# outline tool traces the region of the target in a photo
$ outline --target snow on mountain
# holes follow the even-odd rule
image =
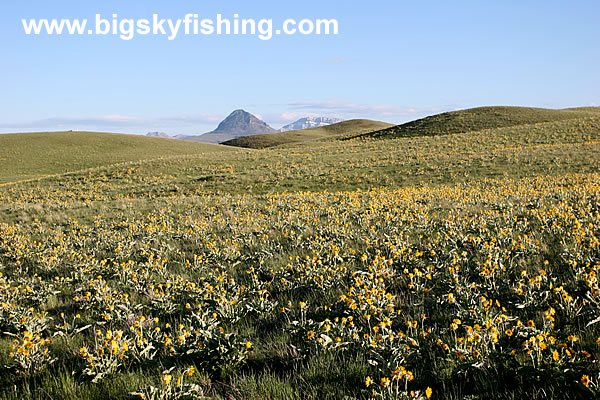
[[[343,119],[324,117],[306,117],[298,120],[279,129],[279,132],[284,132],[288,131],[305,129],[319,127],[333,124],[338,123],[343,121]]]

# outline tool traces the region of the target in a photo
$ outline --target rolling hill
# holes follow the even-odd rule
[[[200,143],[193,143],[153,137],[108,133],[82,132],[72,132],[59,132],[0,134],[0,183],[36,178],[42,176],[68,172],[125,162],[172,156],[224,151],[232,151],[231,147]]]
[[[208,144],[195,155],[160,157],[159,151],[135,162],[109,164],[115,160],[108,154],[95,155],[95,162],[104,166],[72,173],[52,175],[0,188],[0,214],[5,212],[5,219],[21,217],[28,212],[6,207],[2,210],[2,204],[19,204],[26,209],[37,204],[61,204],[65,201],[104,200],[108,202],[124,199],[139,199],[135,207],[155,207],[158,200],[168,201],[175,194],[191,199],[210,193],[220,196],[255,195],[270,193],[287,193],[325,190],[332,192],[385,187],[393,189],[483,181],[489,179],[560,175],[597,172],[600,165],[600,116],[587,114],[587,117],[448,135],[384,138],[376,140],[314,140],[308,140],[294,145],[273,147],[259,151],[252,151]],[[39,172],[54,168],[48,160],[38,162]],[[1,168],[0,181],[6,182],[4,173],[15,173]],[[194,144],[164,139],[153,139],[169,143]],[[86,204],[81,214],[91,215]],[[228,201],[218,196],[219,202]],[[8,165],[5,161],[0,167]]]
[[[600,113],[600,107],[594,106],[590,106],[586,107],[579,107],[567,108],[563,110],[570,111],[583,111],[587,112]]]
[[[565,120],[589,117],[593,108],[556,110],[552,109],[521,107],[495,106],[491,107],[481,107],[438,114],[403,124],[376,131],[363,133],[355,135],[349,138],[378,138],[432,136],[471,132],[482,130]]]
[[[259,149],[281,145],[343,135],[356,135],[390,127],[393,125],[384,122],[362,119],[354,119],[330,125],[306,129],[268,134],[245,136],[223,142],[224,145],[230,146]]]

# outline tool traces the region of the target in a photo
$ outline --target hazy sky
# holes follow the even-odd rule
[[[138,133],[162,131],[172,134],[199,134],[210,130],[233,109],[244,108],[277,128],[302,116],[314,114],[346,118],[368,118],[398,123],[441,111],[484,105],[522,105],[554,108],[600,104],[599,1],[511,1],[348,1],[271,1],[105,0],[89,1],[3,1],[0,10],[0,132],[47,130],[93,130]],[[21,18],[94,18],[97,12],[109,17],[115,12],[122,18],[151,18],[155,12],[163,18],[182,18],[187,13],[197,13],[202,18],[213,18],[220,12],[224,17],[273,18],[276,25],[287,18],[336,18],[339,22],[338,36],[278,36],[267,42],[252,36],[180,36],[172,42],[163,36],[140,36],[126,42],[115,36],[25,36]]]

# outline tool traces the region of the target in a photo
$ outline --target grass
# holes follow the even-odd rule
[[[393,125],[383,122],[361,119],[354,119],[322,127],[268,134],[245,136],[230,140],[223,143],[224,145],[248,148],[259,149],[320,139],[344,135],[355,135],[382,129],[389,127]]]
[[[415,375],[406,387],[423,400],[428,386],[434,399],[585,399],[599,396],[600,324],[593,323],[599,306],[600,228],[600,116],[589,110],[544,122],[521,118],[522,124],[480,129],[490,123],[490,114],[466,132],[443,135],[353,137],[337,130],[336,135],[256,150],[181,142],[134,137],[140,148],[136,156],[99,154],[85,147],[59,170],[56,165],[24,164],[37,179],[0,186],[0,354],[0,398],[127,399],[132,392],[154,389],[166,399],[183,388],[213,399],[368,399],[374,390],[380,399],[404,398],[404,384],[397,394],[381,384],[401,366]],[[52,340],[22,360],[57,358],[38,370],[19,367],[9,354],[27,330]],[[110,358],[114,348],[107,331],[122,331],[129,347],[116,342],[115,369],[100,363],[89,373],[89,354]],[[187,153],[154,156],[171,143],[187,146]],[[199,370],[177,387],[177,378],[192,365]],[[2,168],[2,181],[21,175]],[[155,347],[148,357],[141,338]],[[91,380],[100,371],[108,372],[97,384]],[[587,387],[581,382],[584,374],[593,380]],[[474,341],[473,330],[484,339]]]
[[[88,132],[70,132],[27,133],[21,134],[0,134],[0,141],[0,183],[4,183],[102,166],[132,161],[190,154],[202,154],[212,152],[232,151],[220,146],[206,144],[183,142],[177,140],[145,137],[134,135]]]
[[[41,203],[50,214],[57,215],[50,207],[53,203],[60,209],[63,202],[78,200],[89,214],[88,203],[111,204],[126,199],[139,199],[140,207],[153,208],[151,199],[182,195],[196,196],[200,193],[247,194],[261,194],[275,192],[365,190],[377,187],[398,187],[453,184],[464,182],[476,182],[486,179],[508,178],[596,171],[600,165],[599,116],[552,122],[443,136],[403,137],[387,139],[357,139],[342,141],[309,141],[294,145],[250,151],[237,151],[226,153],[211,153],[134,162],[48,178],[34,182],[7,186],[0,195],[6,216],[44,214],[44,210],[31,211]]]
[[[587,112],[600,113],[600,107],[576,107],[572,108],[568,108],[564,110],[571,111],[583,111]]]
[[[595,108],[561,110],[521,107],[506,107],[496,106],[494,107],[482,107],[439,114],[377,131],[359,134],[354,137],[371,137],[375,138],[388,137],[407,137],[443,135],[485,130],[490,129],[564,120],[583,118],[590,116],[589,111]]]

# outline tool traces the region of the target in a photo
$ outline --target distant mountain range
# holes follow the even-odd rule
[[[146,134],[146,136],[151,137],[169,138],[171,138],[171,136],[166,133],[162,132],[150,132]]]
[[[312,128],[321,127],[345,121],[342,119],[337,118],[319,117],[306,117],[298,120],[279,129],[279,132],[283,132],[295,130],[299,130]]]
[[[244,110],[239,109],[234,111],[218,125],[216,129],[210,132],[200,135],[193,136],[185,135],[178,135],[173,137],[177,139],[196,141],[207,143],[220,143],[245,136],[264,134],[319,127],[341,122],[341,119],[322,117],[306,117],[285,126],[279,130],[273,128],[263,121],[254,115]],[[162,132],[150,132],[145,135],[147,136],[168,138],[172,137]]]

